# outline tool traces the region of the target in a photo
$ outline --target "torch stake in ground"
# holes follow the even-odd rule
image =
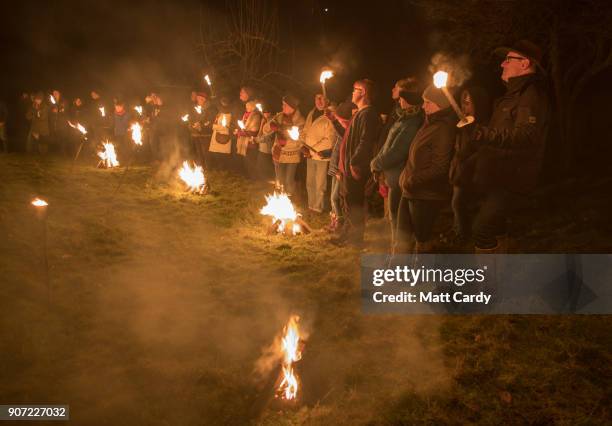
[[[81,131],[82,137],[81,142],[77,151],[71,168],[71,172],[72,172],[77,161],[84,144],[87,140],[87,132],[85,128],[80,124],[78,123],[74,126],[69,120],[68,123],[71,127],[76,128],[80,133]]]
[[[50,303],[51,299],[51,291],[49,275],[48,257],[47,250],[47,214],[48,204],[46,201],[39,198],[35,198],[31,203],[35,208],[36,214],[37,219],[42,222],[42,243],[44,276],[48,303]]]
[[[474,122],[474,117],[465,115],[456,102],[454,98],[447,88],[448,73],[443,71],[439,71],[434,74],[434,84],[437,88],[441,89],[451,105],[460,120],[457,124],[459,128],[463,127]]]

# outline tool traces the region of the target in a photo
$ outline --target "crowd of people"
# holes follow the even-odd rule
[[[112,140],[120,153],[134,149],[130,139],[130,124],[137,120],[143,127],[151,161],[163,161],[168,154],[164,136],[169,126],[180,126],[188,138],[194,160],[209,170],[238,170],[249,179],[269,182],[293,198],[305,186],[305,206],[314,214],[330,212],[331,220],[327,230],[336,234],[331,241],[336,244],[361,246],[363,242],[369,194],[377,193],[385,199],[385,212],[390,224],[391,248],[394,253],[426,253],[434,250],[433,230],[442,208],[450,203],[454,216],[454,240],[460,246],[473,241],[477,252],[505,252],[507,218],[535,186],[542,163],[550,110],[540,67],[541,50],[531,42],[523,40],[511,47],[497,49],[503,55],[501,78],[506,85],[506,93],[494,103],[483,88],[468,83],[455,93],[464,114],[475,118],[473,123],[458,128],[458,118],[445,91],[412,77],[400,79],[392,88],[393,110],[381,115],[374,105],[377,89],[373,80],[361,79],[354,82],[350,99],[337,104],[329,100],[323,91],[314,94],[314,107],[303,116],[298,98],[290,94],[283,96],[279,113],[273,113],[273,106],[260,100],[252,87],[242,86],[236,103],[227,97],[213,97],[208,90],[193,90],[185,115],[169,117],[159,94],[151,93],[145,97],[143,105],[129,105],[118,97],[107,104],[96,90],[91,91],[87,102],[78,97],[69,102],[57,91],[23,96],[23,116],[29,123],[25,137],[27,152],[44,154],[51,148],[64,155],[72,155],[82,135],[71,128],[70,124],[81,123],[86,127],[90,141]],[[0,108],[1,138],[6,150],[6,108]]]

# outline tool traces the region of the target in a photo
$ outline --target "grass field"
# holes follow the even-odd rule
[[[610,424],[612,392],[612,321],[610,317],[560,316],[366,316],[361,313],[359,297],[359,251],[332,247],[322,231],[297,238],[266,235],[260,210],[267,189],[226,174],[211,173],[212,194],[203,196],[186,195],[170,170],[137,166],[130,168],[119,191],[112,195],[124,170],[99,170],[82,162],[71,171],[71,161],[10,155],[0,157],[0,263],[2,294],[0,301],[0,403],[68,403],[73,424],[156,425],[261,424],[265,425],[410,424]],[[539,203],[536,216],[520,216],[514,225],[524,231],[519,242],[524,251],[605,251],[610,246],[608,218],[602,213],[603,199],[583,197],[578,189],[571,200],[549,198]],[[293,312],[299,314],[308,337],[302,359],[296,367],[304,389],[298,404],[289,406],[273,401],[268,379],[255,376],[253,366]],[[34,196],[42,196],[50,203],[47,219],[49,290],[45,284],[41,222],[29,204]],[[371,252],[384,248],[385,223],[378,219],[370,221],[367,238]],[[307,217],[311,224],[320,227],[325,219]]]

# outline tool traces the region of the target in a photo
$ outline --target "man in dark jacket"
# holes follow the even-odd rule
[[[200,165],[206,168],[210,165],[207,165],[208,153],[212,135],[212,129],[217,113],[217,108],[208,101],[208,94],[202,91],[196,93],[196,104],[194,107],[194,113],[190,113],[190,123],[191,139],[196,159]]]
[[[342,194],[345,217],[345,223],[343,231],[339,238],[333,242],[343,244],[348,243],[358,245],[362,245],[365,229],[366,207],[365,198],[365,187],[370,175],[370,163],[374,154],[374,149],[381,127],[381,121],[377,111],[372,105],[374,94],[374,84],[371,80],[363,79],[355,82],[353,86],[352,101],[359,109],[353,117],[344,135],[340,148],[338,169],[342,177]]]
[[[34,100],[32,106],[27,114],[27,118],[31,121],[30,137],[28,141],[28,152],[34,152],[34,150],[41,154],[47,154],[48,150],[48,139],[50,134],[49,123],[49,107],[44,101],[44,96],[42,92],[39,92],[34,96]]]
[[[474,224],[474,235],[477,252],[503,252],[506,239],[506,219],[518,202],[536,186],[542,163],[547,132],[550,120],[550,103],[541,77],[537,71],[540,67],[541,51],[537,46],[526,40],[521,40],[512,47],[497,49],[497,52],[505,55],[501,65],[503,69],[501,78],[506,83],[507,91],[495,104],[493,113],[488,126],[476,128],[475,139],[481,145],[474,174],[474,183],[484,189],[484,197]]]

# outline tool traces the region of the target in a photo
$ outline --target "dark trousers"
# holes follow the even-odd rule
[[[207,167],[206,160],[208,156],[208,151],[210,144],[210,137],[200,136],[192,136],[192,142],[194,150],[195,155],[196,163],[206,169]]]
[[[398,214],[400,202],[402,198],[402,191],[398,184],[393,186],[389,186],[388,196],[388,200],[389,216],[391,228],[391,239],[392,245],[395,244],[397,230],[397,226]]]
[[[491,249],[497,247],[497,236],[503,235],[507,233],[507,218],[517,207],[525,201],[523,196],[509,192],[503,189],[493,189],[485,192],[484,194],[474,221],[473,230],[474,238],[476,247],[482,249]]]
[[[453,193],[451,203],[451,205],[454,217],[454,229],[457,236],[464,237],[470,237],[472,229],[471,228],[472,216],[470,213],[470,201],[474,201],[470,193],[465,187],[453,186]]]
[[[444,201],[438,200],[419,200],[402,197],[399,205],[397,223],[397,238],[405,240],[411,243],[413,239],[420,243],[424,243],[428,241],[432,238],[433,230],[435,223],[440,211],[444,204]]]
[[[274,163],[273,165],[272,155],[259,151],[257,158],[257,167],[259,179],[266,181],[271,180],[275,178]]]
[[[341,183],[343,185],[342,200],[345,223],[347,227],[347,237],[357,243],[362,242],[364,237],[367,208],[365,193],[366,184],[369,176],[365,176],[358,180],[353,179],[352,176],[342,178],[345,180]]]
[[[258,172],[257,165],[258,153],[257,146],[251,147],[250,145],[246,152],[246,156],[243,157],[244,165],[248,175],[249,179],[255,181],[258,177]]]

